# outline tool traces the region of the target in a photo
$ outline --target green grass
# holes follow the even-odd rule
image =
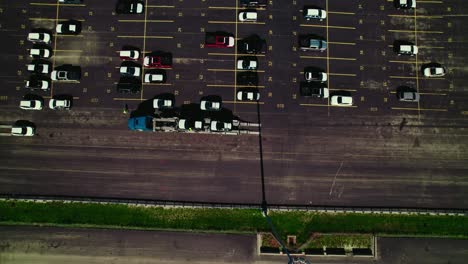
[[[316,234],[307,244],[302,247],[305,248],[320,248],[324,246],[328,247],[337,248],[347,248],[345,247],[354,248],[370,248],[372,244],[372,235],[366,234]]]
[[[110,205],[54,202],[42,203],[15,201],[0,201],[0,223],[23,224],[70,225],[76,226],[126,228],[161,229],[192,230],[226,232],[244,232],[271,231],[260,210],[228,209],[184,209],[180,208],[166,209],[159,207],[142,207],[110,204]],[[268,213],[283,239],[288,235],[296,235],[299,243],[305,243],[313,233],[355,233],[430,236],[439,236],[468,238],[468,217],[454,216],[420,216],[357,214],[329,214],[298,211],[292,212],[272,212]]]

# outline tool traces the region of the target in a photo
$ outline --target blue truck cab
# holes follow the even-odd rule
[[[130,130],[145,131],[153,131],[153,117],[149,116],[140,116],[142,117],[137,117],[129,118],[128,121],[128,127]]]

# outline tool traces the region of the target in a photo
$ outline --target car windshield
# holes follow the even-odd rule
[[[436,68],[431,68],[431,74],[436,74]]]
[[[246,60],[243,60],[242,65],[243,68],[248,68],[250,65],[250,61]]]
[[[34,101],[30,101],[30,107],[34,108],[36,106],[36,102]]]

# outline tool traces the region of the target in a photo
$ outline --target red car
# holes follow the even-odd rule
[[[230,48],[234,47],[235,41],[234,37],[231,35],[227,33],[223,32],[207,32],[205,36],[205,47],[226,48]]]
[[[171,68],[172,66],[172,56],[169,54],[154,54],[152,55],[148,55],[144,57],[144,66],[148,68]]]

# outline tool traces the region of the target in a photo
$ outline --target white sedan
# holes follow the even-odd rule
[[[330,104],[334,106],[352,106],[353,104],[353,98],[352,96],[338,95],[333,95],[330,100]]]
[[[440,77],[445,76],[446,72],[446,70],[444,67],[440,66],[428,66],[430,67],[425,67],[423,70],[423,75],[426,77]]]
[[[163,99],[157,98],[153,100],[153,107],[156,109],[169,109],[174,107],[174,101],[170,99]]]
[[[57,110],[64,109],[69,110],[71,106],[71,100],[63,99],[50,99],[49,104],[49,108],[53,110]]]
[[[42,101],[38,100],[29,100],[25,99],[20,101],[20,105],[19,105],[21,109],[28,110],[42,110],[43,106],[43,105]]]
[[[14,136],[34,136],[35,134],[35,128],[31,126],[27,125],[18,126],[16,125],[11,128],[11,135]]]
[[[256,58],[252,56],[249,57],[245,56],[247,57],[242,57],[238,59],[237,64],[237,69],[240,70],[256,70],[258,66],[258,62]]]
[[[200,105],[200,109],[206,111],[217,111],[221,110],[222,103],[219,101],[214,101],[203,99],[205,100],[201,100]]]
[[[27,40],[32,42],[35,43],[42,43],[49,44],[51,41],[51,35],[48,33],[29,33],[27,39]]]
[[[242,101],[258,101],[260,98],[260,94],[258,91],[248,90],[239,90],[237,93],[237,97],[236,95],[237,100]]]
[[[231,131],[232,129],[232,123],[230,122],[225,122],[213,120],[210,125],[210,130],[216,132]]]
[[[34,48],[30,49],[30,57],[37,58],[50,58],[51,56],[51,50],[47,48],[32,47]]]
[[[257,12],[255,11],[244,11],[239,13],[239,17],[238,17],[240,22],[246,22],[248,21],[253,22],[257,21]]]

